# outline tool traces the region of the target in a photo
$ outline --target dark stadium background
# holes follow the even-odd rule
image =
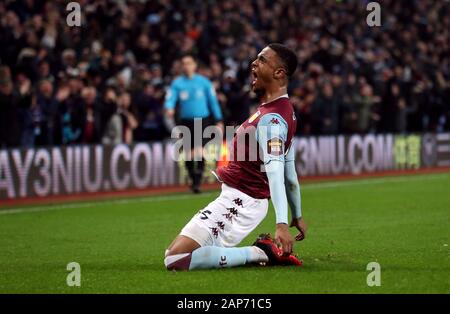
[[[82,27],[67,26],[65,6],[69,1],[8,0],[1,3],[0,52],[2,85],[11,80],[14,92],[10,99],[2,92],[2,124],[0,142],[3,147],[89,143],[101,143],[104,129],[115,103],[126,107],[140,122],[128,142],[162,139],[170,135],[161,124],[161,108],[165,89],[172,78],[181,72],[177,57],[187,52],[195,52],[201,62],[201,72],[214,82],[228,124],[238,124],[246,118],[256,102],[248,87],[249,64],[268,42],[284,42],[298,53],[300,66],[290,86],[290,95],[300,119],[298,135],[311,135],[386,132],[442,132],[450,129],[449,106],[449,45],[450,13],[447,1],[382,1],[382,27],[368,27],[365,1],[81,1]],[[79,136],[63,136],[58,130],[65,125],[65,118],[74,133],[81,132]],[[91,107],[96,128],[88,133],[85,121]],[[32,129],[38,123],[42,134],[33,137]],[[125,92],[131,96],[131,104],[120,98]]]

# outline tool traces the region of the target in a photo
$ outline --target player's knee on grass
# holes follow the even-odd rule
[[[192,254],[190,253],[181,253],[183,254],[166,255],[164,262],[165,265],[168,270],[189,270]]]
[[[188,270],[190,265],[191,257],[191,253],[196,249],[201,246],[196,242],[190,238],[185,236],[178,236],[176,240],[172,243],[168,249],[166,249],[165,254],[164,264],[168,270]]]
[[[191,252],[182,247],[178,246],[174,245],[176,246],[171,246],[170,248],[166,249],[165,254],[164,263],[167,269],[170,270],[188,270],[189,268],[191,257]]]

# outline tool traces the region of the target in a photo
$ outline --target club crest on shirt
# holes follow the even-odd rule
[[[283,154],[283,143],[281,139],[276,137],[273,138],[267,141],[267,150],[268,154],[276,156],[279,156]]]
[[[259,110],[251,116],[248,121],[250,123],[252,123],[261,113]]]

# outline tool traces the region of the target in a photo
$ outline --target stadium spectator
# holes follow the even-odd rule
[[[0,147],[13,147],[18,145],[20,141],[19,116],[19,104],[20,98],[17,92],[14,90],[9,67],[3,65],[0,69]]]
[[[107,88],[103,96],[101,108],[101,125],[104,126],[101,133],[103,134],[102,139],[102,143],[106,145],[116,145],[122,143],[123,135],[123,128],[122,119],[118,111],[117,101],[117,97],[116,93],[113,88]]]
[[[377,119],[375,104],[379,102],[379,97],[374,95],[372,86],[370,84],[363,82],[361,85],[359,93],[355,96],[352,102],[351,101],[352,106],[351,110],[355,119],[356,117],[354,126],[353,131],[357,133],[366,133],[370,131],[375,129],[375,123]]]
[[[82,102],[77,95],[72,94],[71,91],[77,92],[78,86],[77,88],[78,83],[75,81],[72,82],[72,90],[68,84],[62,84],[58,90],[55,97],[57,102],[58,110],[60,114],[61,130],[61,144],[71,144],[79,142],[81,135],[82,131],[78,119],[82,118],[78,115],[77,104]]]
[[[336,97],[334,93],[333,86],[329,83],[325,83],[320,94],[317,98],[313,105],[319,111],[318,115],[319,119],[318,123],[320,132],[323,134],[336,134],[338,130],[338,115],[340,107],[340,100]]]
[[[82,115],[82,122],[81,126],[82,132],[82,143],[95,143],[99,142],[100,134],[101,120],[99,108],[96,98],[97,98],[97,92],[95,88],[91,86],[87,87],[84,87],[81,92],[82,103],[81,107]]]
[[[131,97],[129,93],[124,92],[118,96],[118,112],[121,118],[122,124],[122,142],[128,144],[133,143],[133,131],[138,127],[138,122],[134,115],[130,110],[131,102]]]
[[[158,84],[148,81],[141,91],[137,92],[134,100],[136,116],[138,121],[138,125],[135,132],[135,141],[162,140],[166,134],[164,131],[163,118],[163,108],[161,104],[155,96],[156,95],[154,84]]]
[[[58,124],[57,119],[59,119],[57,111],[57,104],[53,94],[53,85],[50,80],[44,79],[39,82],[37,86],[38,89],[32,100],[32,110],[35,114],[40,113],[40,121],[35,121],[35,137],[34,142],[30,143],[32,145],[53,145],[55,142],[55,131],[58,129],[54,126]]]

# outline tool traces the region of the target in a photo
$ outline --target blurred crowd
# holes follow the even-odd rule
[[[382,0],[381,5],[381,27],[368,27],[366,1],[246,0],[186,0],[182,1],[156,0],[79,0],[82,12],[81,27],[69,27],[66,21],[66,0],[5,0],[0,2],[0,147],[92,143],[110,144],[160,140],[170,136],[163,123],[163,106],[165,91],[173,78],[180,74],[179,56],[189,51],[198,55],[199,72],[213,80],[227,125],[240,124],[258,103],[256,97],[249,89],[249,64],[268,42],[281,42],[294,49],[299,56],[299,67],[289,87],[289,93],[299,118],[298,135],[384,132],[450,131],[450,1]]]

